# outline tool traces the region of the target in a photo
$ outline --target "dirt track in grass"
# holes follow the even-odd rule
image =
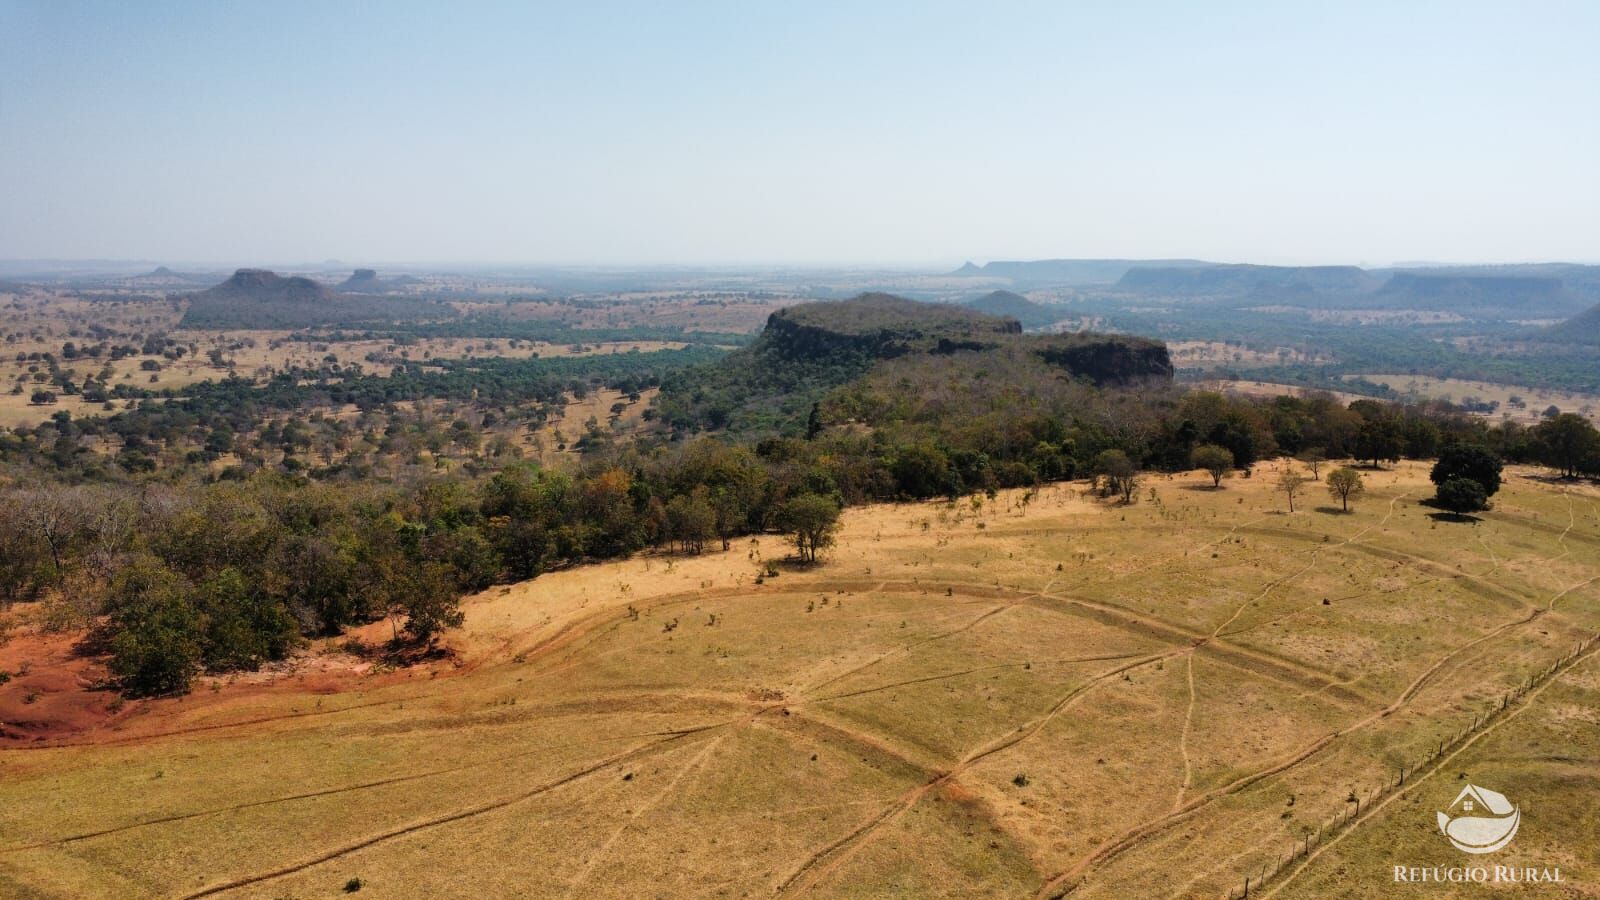
[[[1493,510],[1473,525],[1429,518],[1425,466],[1368,473],[1368,493],[1351,515],[1281,511],[1269,464],[1217,491],[1185,489],[1203,477],[1150,478],[1131,507],[1086,497],[1081,484],[1046,487],[1025,504],[1017,491],[982,505],[910,504],[854,509],[828,563],[755,581],[782,541],[769,535],[700,557],[652,556],[565,571],[470,598],[454,659],[394,672],[308,659],[299,671],[205,688],[182,700],[132,703],[0,749],[0,894],[48,896],[330,896],[359,876],[364,895],[1221,896],[1407,759],[1457,732],[1495,698],[1600,629],[1599,493],[1513,471]],[[1538,792],[1600,753],[1588,692],[1600,691],[1592,666],[1577,665],[1527,700],[1527,710],[1459,754],[1521,793],[1531,825],[1556,800]],[[1386,847],[1434,853],[1408,804],[1432,794],[1379,807],[1277,889],[1305,897],[1354,877],[1356,893],[1383,896]],[[35,711],[107,702],[82,659],[26,636],[0,650],[3,666],[32,665],[1,692],[32,684]],[[1576,821],[1527,842],[1594,889],[1600,843]],[[1503,736],[1534,722],[1542,729],[1530,745],[1512,746]],[[1414,790],[1452,788],[1442,772]]]

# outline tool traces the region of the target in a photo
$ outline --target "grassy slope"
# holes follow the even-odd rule
[[[1157,496],[1125,509],[1082,498],[1077,485],[1049,488],[1023,513],[1013,492],[985,510],[930,504],[851,509],[841,548],[825,567],[752,584],[759,559],[783,553],[773,536],[694,559],[647,558],[562,572],[472,599],[459,672],[353,680],[345,691],[317,696],[288,681],[269,690],[208,692],[139,710],[103,745],[5,752],[0,784],[0,895],[176,895],[234,883],[247,896],[328,895],[357,875],[375,896],[544,894],[609,895],[802,893],[1027,896],[1047,885],[1079,885],[1075,896],[1218,895],[1342,806],[1346,792],[1373,784],[1600,625],[1600,496],[1514,478],[1479,526],[1430,520],[1422,465],[1376,474],[1353,515],[1281,511],[1268,466],[1212,492],[1196,476],[1150,480]],[[1559,759],[1595,759],[1592,665],[1557,679],[1524,716],[1545,726],[1536,745],[1481,741],[1469,770],[1530,807],[1521,852],[1559,856],[1593,888],[1600,842],[1578,824]],[[1418,787],[1419,815],[1406,806],[1360,827],[1285,890],[1310,897],[1319,887],[1384,894],[1391,854],[1428,863],[1454,852],[1427,837],[1435,795],[1454,790],[1454,776]]]

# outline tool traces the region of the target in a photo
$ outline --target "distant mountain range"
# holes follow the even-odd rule
[[[1009,279],[1016,285],[1042,284],[1081,285],[1113,285],[1132,269],[1159,267],[1163,268],[1208,267],[1216,264],[1198,260],[1180,259],[1158,260],[1094,259],[1050,259],[1031,261],[992,261],[980,267],[969,261],[950,275],[964,277],[996,277]]]
[[[283,276],[266,269],[239,269],[226,281],[206,290],[183,296],[191,303],[182,321],[183,327],[275,329],[358,323],[367,321],[433,317],[440,314],[440,307],[428,301],[405,297],[385,298],[363,294],[342,293],[309,278],[298,276]]]
[[[1600,266],[1552,263],[1498,266],[1463,266],[1410,269],[1366,269],[1354,266],[1281,266],[1212,263],[1195,260],[1080,260],[1000,261],[981,266],[968,262],[949,277],[1005,278],[1016,288],[1066,287],[1170,301],[1230,303],[1236,305],[1280,305],[1313,308],[1409,309],[1456,312],[1491,318],[1518,319],[1567,317],[1600,300]]]
[[[1246,294],[1268,288],[1303,289],[1332,293],[1352,293],[1370,290],[1378,286],[1382,280],[1360,268],[1352,266],[1282,267],[1242,264],[1178,267],[1145,267],[1130,269],[1117,283],[1118,289],[1146,293],[1203,294]]]

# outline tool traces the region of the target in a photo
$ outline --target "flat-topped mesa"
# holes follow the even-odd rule
[[[1146,293],[1219,295],[1226,294],[1246,294],[1263,289],[1304,288],[1336,294],[1355,293],[1371,290],[1375,285],[1375,278],[1363,269],[1353,266],[1324,266],[1292,267],[1237,264],[1203,266],[1131,268],[1117,282],[1117,289]]]
[[[435,308],[425,301],[388,298],[337,291],[310,278],[299,276],[281,276],[271,270],[242,267],[227,280],[207,290],[181,295],[190,304],[181,323],[186,327],[229,328],[298,328],[329,324],[368,321],[395,321],[434,314]]]
[[[374,292],[383,290],[384,286],[378,277],[376,270],[372,269],[356,269],[350,277],[338,285],[338,290],[345,292],[360,292],[367,291]]]
[[[239,299],[262,300],[294,300],[298,301],[326,299],[331,293],[326,287],[309,278],[298,276],[281,276],[268,269],[240,268],[225,282],[201,293],[203,295],[230,295]]]
[[[985,315],[962,307],[918,302],[888,294],[868,293],[848,300],[811,303],[779,310],[771,315],[759,342],[764,348],[789,358],[823,358],[842,352],[889,358],[907,353],[933,351],[941,339],[998,343],[1001,336],[1021,334],[1022,326],[1016,320]]]

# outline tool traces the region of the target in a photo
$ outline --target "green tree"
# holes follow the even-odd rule
[[[1348,511],[1350,500],[1364,493],[1365,488],[1361,473],[1352,467],[1344,466],[1331,472],[1327,484],[1330,495],[1339,500],[1344,511]]]
[[[111,631],[109,667],[125,693],[137,696],[153,696],[187,692],[202,660],[202,619],[185,597],[183,579],[153,560],[135,563],[118,575],[111,589],[109,625]]]
[[[1373,466],[1377,467],[1384,461],[1399,461],[1404,441],[1397,423],[1386,416],[1369,420],[1362,425],[1355,442],[1355,458],[1362,460],[1370,460]]]
[[[899,448],[890,467],[902,495],[910,498],[921,499],[944,495],[955,496],[960,493],[958,479],[952,470],[949,459],[942,450],[928,443],[918,443]]]
[[[669,540],[676,541],[684,552],[697,554],[703,551],[705,544],[716,534],[717,514],[710,501],[708,489],[702,484],[689,495],[678,495],[671,498],[666,505],[666,529]]]
[[[1588,420],[1574,413],[1559,413],[1542,422],[1533,428],[1537,457],[1543,463],[1559,470],[1564,478],[1576,478],[1585,466],[1593,463],[1595,457],[1600,454],[1600,434]]]
[[[245,575],[235,568],[227,568],[192,592],[191,606],[201,615],[202,662],[209,671],[255,670],[265,661],[283,659],[300,640],[296,621],[281,604],[248,583]]]
[[[813,563],[818,561],[820,552],[834,543],[841,511],[837,502],[830,497],[808,493],[796,496],[783,503],[776,516],[777,526],[789,535],[802,562]]]
[[[1430,474],[1431,481],[1440,488],[1451,480],[1468,479],[1479,485],[1485,498],[1492,496],[1500,489],[1503,464],[1499,457],[1482,446],[1467,444],[1453,444],[1446,447],[1433,467]]]
[[[1488,505],[1488,496],[1479,482],[1469,477],[1454,477],[1445,481],[1436,488],[1436,502],[1442,507],[1455,513],[1462,514],[1486,509]]]
[[[1121,449],[1109,449],[1097,454],[1094,463],[1094,472],[1102,482],[1102,494],[1120,494],[1125,504],[1131,502],[1132,496],[1137,489],[1138,477],[1138,469],[1129,456]]]
[[[405,623],[402,630],[411,641],[420,645],[431,646],[443,630],[459,626],[465,621],[450,567],[440,562],[408,566],[393,577],[387,586],[387,609],[392,623],[402,619]]]
[[[1234,455],[1232,451],[1219,445],[1211,444],[1205,444],[1195,447],[1190,456],[1191,464],[1196,468],[1204,470],[1212,477],[1214,487],[1219,489],[1221,480],[1234,467]]]

